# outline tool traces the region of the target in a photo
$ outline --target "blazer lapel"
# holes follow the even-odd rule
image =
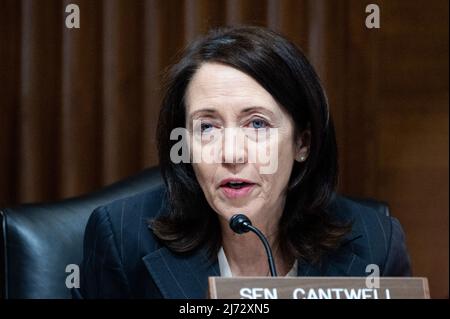
[[[220,273],[217,258],[214,262],[208,261],[207,255],[205,249],[197,249],[194,254],[186,255],[178,255],[173,253],[165,247],[161,248],[143,257],[144,264],[156,283],[164,298],[173,299],[179,299],[194,298],[198,299],[207,297],[208,280],[208,276],[220,276]]]
[[[342,245],[338,250],[327,256],[324,256],[320,264],[312,264],[303,260],[298,260],[298,270],[297,272],[298,276],[333,276],[337,277],[344,276],[367,276],[365,270],[367,263],[353,251],[352,242],[353,241],[361,237],[363,235],[357,235],[346,241]]]
[[[142,258],[147,269],[161,292],[162,296],[169,299],[203,298],[207,298],[208,277],[213,276],[220,276],[220,272],[217,258],[212,262],[208,260],[207,254],[205,249],[198,249],[194,253],[187,255],[175,254],[163,246],[158,249],[148,254]],[[368,263],[354,252],[352,242],[362,236],[361,234],[354,235],[347,239],[337,251],[323,258],[320,265],[311,264],[302,260],[298,260],[297,276],[366,276],[365,270]]]

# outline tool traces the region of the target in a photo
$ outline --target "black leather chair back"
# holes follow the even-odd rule
[[[118,199],[162,186],[163,182],[158,168],[152,168],[143,171],[136,175],[84,196],[47,204],[36,204],[22,205],[15,208],[5,208],[0,211],[2,220],[0,253],[1,269],[0,277],[3,277],[3,298],[71,298],[70,290],[65,286],[65,279],[70,274],[66,272],[66,266],[70,264],[80,265],[82,258],[82,254],[84,231],[88,218],[95,208]]]

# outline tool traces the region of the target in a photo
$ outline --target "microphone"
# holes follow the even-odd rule
[[[273,277],[277,276],[276,268],[275,265],[271,249],[269,244],[266,238],[260,230],[253,226],[249,218],[242,214],[236,214],[231,217],[229,224],[230,228],[237,234],[242,234],[251,231],[255,233],[262,242],[264,246],[268,259],[269,268],[272,276]]]

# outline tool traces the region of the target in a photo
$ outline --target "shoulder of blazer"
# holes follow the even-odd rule
[[[104,207],[108,212],[113,226],[129,227],[133,225],[133,221],[138,221],[143,218],[148,220],[153,218],[162,213],[166,204],[166,192],[164,188],[158,188],[151,191],[146,191],[114,201],[104,206]]]
[[[388,256],[391,244],[393,218],[382,213],[383,210],[378,209],[371,205],[365,205],[361,203],[343,196],[336,195],[332,203],[329,208],[329,213],[339,221],[352,223],[352,229],[348,237],[348,241],[343,243],[349,245],[353,253],[366,260],[368,264],[376,264],[382,267],[385,265],[387,256]]]
[[[140,261],[141,257],[151,251],[157,250],[160,246],[149,227],[149,221],[163,212],[166,204],[166,193],[164,188],[158,188],[158,189],[144,192],[117,200],[103,206],[97,208],[93,213],[90,220],[97,220],[107,219],[121,260],[126,270],[130,270]],[[86,232],[90,231],[87,227]]]

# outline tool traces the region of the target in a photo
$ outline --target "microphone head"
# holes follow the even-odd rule
[[[248,232],[250,229],[246,226],[251,226],[252,224],[249,218],[246,216],[242,214],[236,214],[231,217],[229,224],[230,228],[236,233],[240,234]]]

